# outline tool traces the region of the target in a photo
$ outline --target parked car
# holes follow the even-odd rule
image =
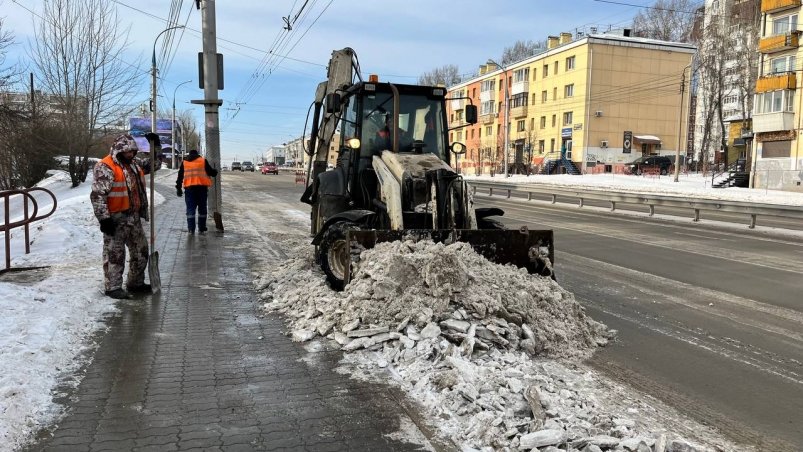
[[[242,171],[242,166],[241,162],[235,161],[231,163],[231,170],[234,171]]]
[[[255,170],[253,163],[249,161],[246,161],[242,162],[242,171],[247,171],[254,172]]]
[[[642,173],[649,172],[656,172],[662,175],[668,174],[673,163],[673,161],[670,157],[664,156],[643,156],[629,164],[631,174],[641,175]]]
[[[278,175],[278,166],[274,163],[269,162],[264,164],[261,168],[261,172],[263,175],[266,174],[273,174]]]

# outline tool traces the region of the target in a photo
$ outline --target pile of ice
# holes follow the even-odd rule
[[[303,342],[320,336],[335,340],[347,354],[343,361],[353,375],[387,381],[387,371],[427,409],[443,434],[464,449],[505,450],[523,449],[596,451],[609,450],[649,451],[680,450],[706,450],[677,439],[669,439],[660,427],[641,425],[624,413],[607,413],[597,399],[593,375],[573,373],[559,363],[539,358],[568,358],[571,363],[590,355],[596,347],[606,344],[613,334],[602,324],[588,317],[572,295],[550,279],[532,275],[521,269],[491,263],[463,243],[446,245],[423,241],[383,243],[363,252],[353,279],[343,292],[332,292],[312,259],[310,247],[295,248],[296,255],[255,282],[266,310],[285,313],[294,339]],[[634,401],[632,415],[649,408]]]

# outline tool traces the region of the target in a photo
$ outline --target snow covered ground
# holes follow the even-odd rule
[[[460,305],[460,291],[477,291],[469,282],[477,280],[468,266],[458,279],[436,270],[449,256],[430,253],[430,263],[417,254],[409,257],[413,269],[424,270],[439,292],[428,294],[440,300],[442,309],[408,320],[383,317],[386,313],[372,311],[374,318],[354,312],[331,324],[309,324],[327,316],[321,311],[307,309],[301,319],[293,319],[299,340],[310,340],[314,334],[352,344],[357,331],[371,327],[386,328],[352,346],[360,351],[346,355],[342,369],[363,377],[388,381],[388,372],[396,376],[395,381],[428,408],[444,434],[466,447],[520,447],[548,442],[565,448],[571,436],[587,442],[573,442],[576,449],[590,452],[616,444],[625,450],[640,450],[683,438],[728,450],[738,450],[706,428],[683,419],[656,403],[604,380],[590,370],[565,359],[583,357],[605,341],[604,329],[581,313],[570,294],[549,281],[530,281],[528,276],[513,272],[508,276],[523,287],[537,287],[544,297],[531,299],[541,310],[563,300],[573,309],[550,314],[568,322],[565,331],[524,329],[521,318],[498,319],[503,308],[513,315],[511,304],[496,304],[478,300]],[[0,280],[0,426],[0,450],[14,450],[33,432],[59,415],[59,407],[52,403],[53,391],[79,368],[92,334],[105,327],[102,320],[116,308],[102,293],[101,235],[89,201],[90,180],[72,190],[66,173],[58,172],[40,184],[57,194],[58,208],[52,216],[34,224],[31,230],[31,254],[24,255],[20,228],[12,232],[12,267],[49,265],[48,269],[31,272],[26,280]],[[308,239],[296,229],[283,236],[290,258],[276,273],[266,274],[258,282],[258,288],[267,303],[301,301],[311,307],[311,294],[343,302],[343,296],[369,301],[380,295],[397,302],[398,286],[376,284],[354,285],[364,292],[336,294],[322,284],[322,275],[309,261]],[[297,277],[317,281],[317,290],[308,294],[290,293],[281,272],[295,267]],[[771,192],[754,199],[759,202],[803,203],[803,195]],[[606,177],[623,186],[630,176],[583,176],[582,181],[601,181]],[[382,278],[383,264],[378,260],[372,274],[366,273],[366,280]],[[554,344],[565,339],[576,345],[562,351]],[[175,172],[161,171],[156,179],[171,180]],[[687,192],[698,196],[708,192],[703,185]],[[19,204],[11,203],[12,217],[21,215]],[[563,178],[551,176],[548,183],[560,183]],[[540,406],[543,410],[536,419],[532,411]],[[567,177],[568,183],[577,184],[578,177]],[[531,183],[535,178],[513,177]],[[307,215],[291,215],[296,222]],[[641,178],[657,187],[658,181]],[[157,193],[156,205],[164,201]],[[267,307],[280,310],[279,303]],[[515,334],[519,344],[510,342]]]
[[[489,176],[463,176],[469,181],[473,180],[519,184],[533,184],[556,185],[578,188],[611,191],[683,196],[706,199],[741,201],[768,204],[803,206],[803,192],[799,193],[759,189],[738,188],[734,187],[725,189],[711,187],[711,176],[706,177],[698,173],[680,174],[678,182],[674,182],[674,176],[642,176],[615,174],[600,174],[576,176],[566,174],[562,175],[514,175],[505,179],[503,175]]]

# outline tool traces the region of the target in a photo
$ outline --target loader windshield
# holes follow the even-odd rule
[[[422,152],[436,154],[442,161],[447,159],[443,130],[443,99],[430,97],[422,94],[410,94],[401,92],[399,99],[398,127],[399,135],[399,152],[412,152],[415,146],[423,146]],[[394,110],[393,94],[378,92],[365,94],[363,105],[363,113],[362,142],[368,145],[363,147],[363,155],[378,154],[385,150],[391,150],[393,141],[393,126]]]

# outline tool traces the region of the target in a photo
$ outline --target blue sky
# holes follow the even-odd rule
[[[519,40],[544,40],[546,36],[591,27],[627,27],[640,8],[588,0],[567,0],[560,2],[542,0],[452,1],[414,0],[397,1],[309,0],[290,31],[285,30],[283,17],[295,18],[305,0],[220,0],[216,2],[218,50],[225,58],[225,89],[219,93],[224,102],[221,111],[221,155],[223,162],[257,159],[269,146],[281,144],[302,134],[306,115],[317,84],[326,77],[325,66],[333,49],[348,47],[355,49],[364,74],[377,73],[382,80],[413,84],[421,73],[448,64],[456,64],[462,73],[471,73],[489,58],[499,59],[504,48]],[[188,102],[204,96],[197,84],[197,54],[201,49],[201,16],[191,0],[184,0],[179,22],[188,24],[179,43],[177,35],[172,47],[175,55],[169,65],[159,57],[161,106],[171,107],[174,91],[177,110],[191,110],[197,119],[199,128],[203,130],[203,109]],[[149,97],[149,70],[154,37],[165,28],[171,2],[164,0],[118,0],[117,4],[122,26],[130,26],[129,63],[139,61],[143,79],[140,96],[131,100],[131,106],[146,105]],[[15,35],[16,45],[12,47],[8,61],[30,66],[28,51],[38,19],[29,10],[41,13],[44,0],[0,0],[0,15],[5,21],[5,28]],[[273,58],[260,65],[269,50],[286,58]],[[629,0],[628,4],[651,5],[653,0]],[[158,56],[162,45],[161,37],[156,47]],[[285,42],[283,47],[274,45],[277,40]],[[176,88],[179,84],[188,80],[194,81]]]

